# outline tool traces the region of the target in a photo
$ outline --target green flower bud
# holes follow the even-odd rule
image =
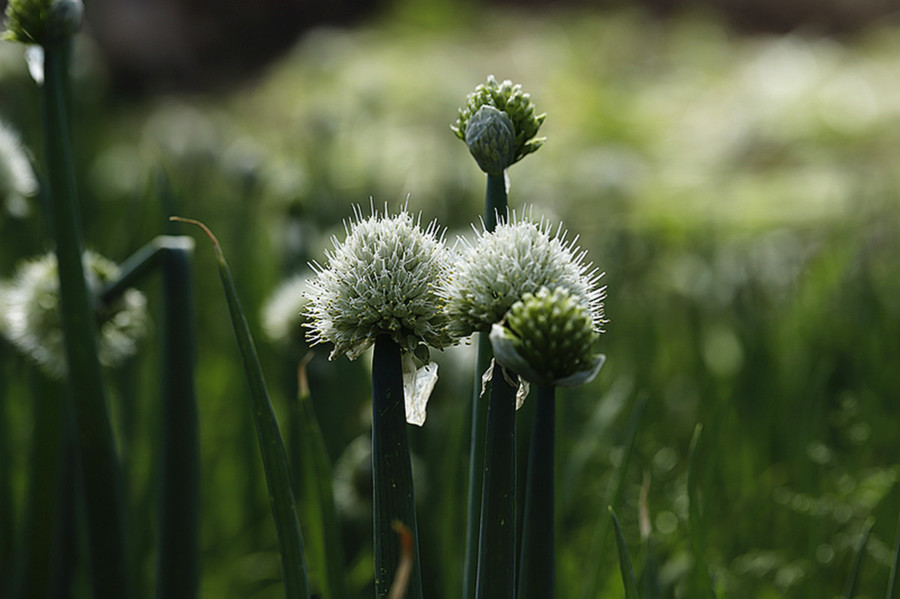
[[[511,159],[504,168],[517,162],[543,145],[545,138],[537,138],[536,136],[547,114],[535,115],[535,109],[529,94],[523,92],[520,85],[514,85],[507,79],[500,85],[491,74],[487,79],[487,83],[479,85],[467,98],[465,108],[460,109],[457,121],[451,128],[461,140],[466,142],[482,169],[489,173],[498,172],[486,169],[482,161],[472,148],[470,137],[469,128],[479,121],[475,119],[484,106],[490,106],[507,116],[511,124],[514,137],[514,148]],[[496,164],[488,162],[491,168],[495,168]]]
[[[593,354],[592,348],[599,335],[594,329],[590,312],[564,288],[549,289],[543,286],[536,294],[528,293],[511,307],[505,318],[505,323],[493,325],[490,337],[495,357],[499,363],[512,370],[526,380],[535,384],[573,386],[588,382],[594,378],[605,360],[605,356]]]
[[[456,342],[447,329],[447,320],[438,291],[446,277],[449,255],[436,222],[432,222],[424,232],[419,228],[419,221],[404,210],[393,216],[375,211],[365,220],[357,207],[354,220],[346,224],[347,236],[343,243],[333,238],[334,251],[326,252],[329,266],[311,265],[317,275],[310,280],[306,293],[310,301],[307,311],[308,340],[313,344],[328,342],[335,344],[330,358],[345,354],[352,360],[362,354],[382,334],[388,335],[406,351],[415,351],[421,344],[441,349]]]
[[[7,6],[4,39],[29,44],[47,45],[64,40],[81,29],[84,8],[81,0],[10,0]]]
[[[514,162],[515,152],[515,132],[512,122],[507,114],[489,105],[483,105],[469,121],[466,128],[465,140],[470,152],[482,170],[490,174],[500,174]]]
[[[48,254],[38,259],[29,261],[19,267],[12,283],[6,287],[0,302],[0,330],[20,351],[34,359],[43,370],[53,377],[62,378],[67,371],[60,311],[59,287],[56,254]],[[97,320],[99,325],[98,346],[100,363],[106,366],[116,366],[136,352],[140,341],[147,332],[148,313],[145,296],[135,289],[128,289],[120,298],[108,306],[98,306]],[[89,250],[84,255],[85,276],[90,290],[97,298],[106,285],[118,276],[118,265]]]

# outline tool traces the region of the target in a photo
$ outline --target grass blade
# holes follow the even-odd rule
[[[633,407],[625,428],[623,458],[617,469],[615,484],[610,490],[607,504],[612,505],[620,503],[625,485],[625,479],[634,447],[638,427],[646,405],[647,401],[645,396],[641,396]],[[600,589],[602,569],[596,566],[600,560],[600,555],[609,525],[610,520],[604,517],[597,521],[591,544],[591,549],[588,554],[589,560],[585,568],[587,581],[582,595],[583,599],[593,599],[598,596]]]
[[[506,380],[502,366],[495,365],[492,378],[486,435],[481,522],[475,599],[515,598],[516,578],[516,514],[515,401],[516,387]]]
[[[698,423],[695,427],[690,443],[687,482],[690,541],[693,557],[693,563],[692,584],[695,597],[717,597],[715,592],[708,568],[705,547],[705,530],[701,510],[697,479],[697,452],[702,432],[702,425]]]
[[[233,328],[250,390],[251,408],[263,462],[282,563],[283,582],[287,599],[306,599],[310,598],[302,539],[293,496],[285,449],[254,344],[236,292],[229,268],[216,238],[208,228],[198,221],[176,217],[169,217],[173,220],[199,226],[211,240],[215,250],[220,278],[222,282]]]
[[[886,599],[893,599],[897,578],[898,566],[900,566],[900,522],[898,522],[898,528],[894,546],[892,566],[891,567],[886,595]]]
[[[345,594],[343,558],[333,492],[331,467],[324,439],[314,409],[306,379],[306,364],[313,354],[309,353],[298,367],[298,399],[291,404],[292,429],[291,434],[292,463],[295,482],[294,489],[301,520],[301,526],[310,559],[311,568],[309,573],[311,583],[318,581],[322,599],[342,599]],[[314,574],[313,567],[318,567],[318,572]]]
[[[856,546],[854,560],[844,592],[844,599],[851,599],[855,596],[862,568],[862,564],[864,559],[866,546],[875,521],[870,521],[867,525]]]
[[[422,584],[418,553],[418,540],[412,472],[406,426],[406,411],[404,397],[400,346],[389,337],[382,334],[375,341],[372,369],[373,409],[372,438],[374,526],[375,576],[375,593],[377,599],[383,599],[389,596],[391,586],[398,573],[402,549],[401,539],[395,531],[395,522],[399,522],[408,530],[411,537],[413,560],[407,592],[410,599],[422,599]]]
[[[618,520],[612,506],[608,506],[608,510],[613,524],[616,540],[619,558],[619,563],[626,599],[638,599],[638,594],[633,569],[625,540]]]
[[[120,599],[132,596],[131,582],[128,577],[123,526],[124,514],[120,466],[107,407],[106,392],[97,352],[96,319],[85,279],[82,261],[83,247],[80,215],[75,188],[75,178],[68,124],[67,92],[69,59],[71,40],[44,46],[44,83],[41,87],[41,114],[51,223],[56,243],[60,289],[61,317],[70,388],[76,427],[86,505],[91,570],[95,597]]]
[[[521,559],[519,568],[518,599],[553,599],[555,590],[555,528],[554,524],[555,488],[555,395],[556,387],[552,385],[543,385],[538,387],[529,453],[522,537]]]
[[[469,455],[469,470],[467,500],[467,517],[463,585],[463,598],[468,599],[474,596],[477,576],[480,523],[480,514],[482,499],[482,486],[484,470],[484,451],[489,395],[481,393],[481,377],[489,366],[492,355],[491,345],[487,334],[478,333],[478,341],[475,372],[473,384],[471,428]],[[496,226],[496,214],[506,214],[508,202],[504,175],[492,175],[488,174],[485,197],[484,226],[487,231],[493,231]]]

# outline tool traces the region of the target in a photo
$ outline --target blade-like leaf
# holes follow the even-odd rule
[[[217,240],[210,230],[199,221],[177,217],[169,217],[173,220],[195,225],[201,228],[213,243],[217,259],[219,275],[222,282],[232,324],[250,391],[251,408],[263,462],[282,563],[283,582],[287,599],[306,599],[310,598],[302,539],[291,486],[291,481],[285,449],[253,340],[236,291],[230,270]]]

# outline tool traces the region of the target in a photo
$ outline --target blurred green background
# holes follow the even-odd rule
[[[690,562],[686,483],[688,446],[695,423],[704,425],[697,458],[708,566],[725,597],[834,597],[842,595],[857,542],[868,523],[874,521],[856,597],[884,597],[900,510],[900,401],[900,142],[900,27],[890,11],[842,30],[822,19],[758,22],[695,4],[659,15],[659,6],[497,5],[407,0],[368,8],[350,24],[306,28],[285,50],[194,77],[186,66],[181,78],[124,69],[96,25],[79,39],[74,80],[76,158],[88,246],[119,262],[159,233],[194,234],[165,222],[169,213],[203,219],[220,237],[262,354],[271,391],[282,416],[296,393],[295,370],[305,348],[265,340],[258,315],[278,284],[322,257],[355,204],[402,205],[448,227],[448,241],[468,233],[482,211],[484,176],[449,128],[467,94],[489,74],[522,83],[546,118],[544,148],[510,169],[510,205],[566,226],[605,275],[609,324],[600,344],[608,362],[594,383],[560,393],[558,431],[558,596],[581,598],[588,580],[599,579],[598,598],[623,596],[612,534],[598,537],[631,409],[646,400],[621,504],[616,505],[638,573],[657,567],[661,597],[684,597]],[[202,444],[202,592],[205,597],[278,597],[281,593],[275,537],[239,362],[210,248],[201,240],[196,253],[199,394]],[[475,348],[464,346],[435,355],[442,371],[423,429],[409,429],[417,464],[421,556],[428,597],[459,597],[462,573],[468,407]],[[329,362],[324,348],[309,365],[312,395],[336,473],[350,597],[371,596],[371,521],[366,509],[367,360]],[[128,481],[131,558],[145,597],[152,596],[158,414],[158,337],[151,336],[135,360],[110,375],[115,419]],[[22,513],[28,467],[32,393],[42,375],[4,344],[0,356],[10,436],[0,440],[15,483],[14,515]],[[0,46],[0,119],[14,125],[40,164],[37,94],[18,45]],[[10,277],[17,262],[49,248],[37,197],[28,216],[0,214],[0,278]],[[523,459],[530,415],[528,402],[518,416]],[[158,281],[145,286],[154,312],[160,309]],[[246,42],[239,33],[228,40],[233,56],[240,56]]]

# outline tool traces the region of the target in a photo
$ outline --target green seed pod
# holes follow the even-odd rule
[[[512,159],[506,167],[517,162],[543,145],[545,138],[535,138],[547,114],[535,115],[535,109],[529,94],[522,91],[521,85],[514,85],[508,79],[499,84],[492,74],[487,79],[487,83],[479,85],[467,98],[465,108],[461,108],[456,123],[450,127],[459,138],[471,146],[468,129],[475,121],[476,116],[484,106],[490,106],[506,115],[511,123],[514,136],[514,149]],[[479,165],[485,170],[484,166],[479,159]]]
[[[514,128],[511,120],[507,114],[489,105],[483,105],[469,121],[466,128],[465,141],[472,155],[482,170],[489,174],[500,174],[513,163],[516,149]]]
[[[543,286],[536,294],[528,293],[511,307],[503,324],[494,324],[490,337],[496,360],[533,384],[574,386],[588,382],[596,375],[605,360],[605,356],[594,354],[592,349],[599,335],[594,329],[590,312],[564,288],[549,289]]]

